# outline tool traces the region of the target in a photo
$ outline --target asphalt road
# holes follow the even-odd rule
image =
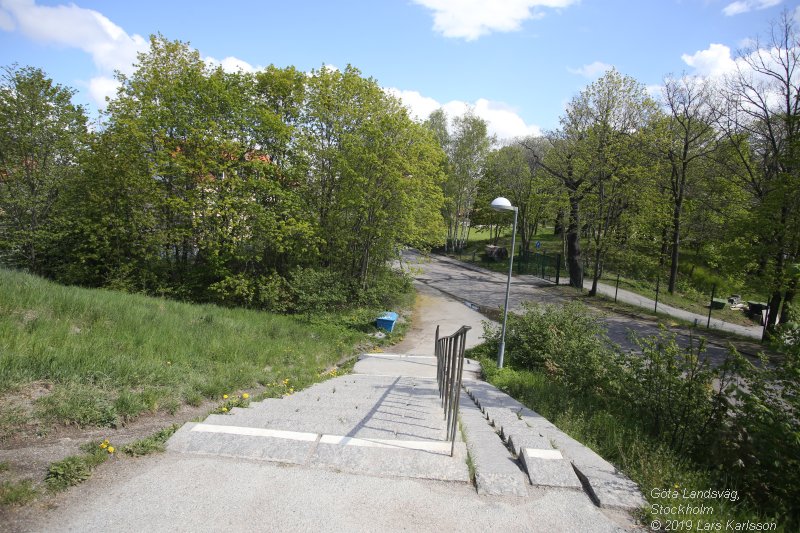
[[[417,281],[481,309],[495,310],[503,307],[507,279],[506,275],[438,256],[425,256],[414,251],[406,251],[403,255],[403,267],[408,269]],[[607,325],[609,339],[624,349],[638,351],[638,347],[632,339],[632,334],[641,337],[657,335],[660,331],[657,321],[603,312],[600,319]],[[523,302],[543,304],[567,302],[554,284],[531,276],[513,279],[509,299],[509,311],[519,311]],[[711,337],[705,331],[693,332],[684,328],[668,328],[671,332],[676,334],[679,344],[686,347],[691,342],[697,344],[699,337],[707,338],[705,357],[713,365],[722,364],[728,351],[728,343]]]

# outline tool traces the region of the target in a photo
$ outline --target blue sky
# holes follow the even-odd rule
[[[114,94],[113,70],[129,72],[137,50],[145,48],[148,35],[159,32],[169,38],[190,42],[209,61],[218,61],[226,68],[254,69],[271,64],[309,70],[327,64],[342,68],[349,62],[406,102],[415,116],[423,118],[439,105],[456,115],[469,106],[490,123],[490,130],[503,138],[555,128],[567,101],[612,65],[655,91],[667,73],[718,76],[733,68],[736,49],[753,44],[748,40],[763,34],[784,8],[798,14],[798,1],[780,0],[442,0],[246,1],[160,0],[114,1],[0,0],[0,65],[20,64],[40,67],[58,82],[78,89],[77,101],[97,110],[106,94]]]

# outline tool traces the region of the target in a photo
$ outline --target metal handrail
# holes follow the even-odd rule
[[[460,398],[466,335],[471,328],[470,326],[463,326],[453,334],[447,337],[439,338],[439,327],[437,324],[435,346],[435,353],[437,361],[437,381],[447,429],[447,439],[451,441],[451,456],[453,455]]]

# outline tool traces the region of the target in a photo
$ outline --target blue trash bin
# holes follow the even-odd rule
[[[383,329],[391,333],[398,318],[398,314],[394,312],[387,312],[382,315],[376,319],[376,328]]]

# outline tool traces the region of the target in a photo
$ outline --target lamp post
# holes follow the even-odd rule
[[[491,202],[491,208],[498,211],[514,211],[514,219],[512,235],[512,242],[509,263],[509,270],[505,298],[504,310],[501,334],[501,338],[498,352],[497,363],[498,368],[503,368],[504,355],[505,349],[505,337],[507,320],[509,296],[513,265],[513,256],[515,248],[515,242],[518,212],[518,208],[511,205],[510,201],[503,197],[498,197]]]

